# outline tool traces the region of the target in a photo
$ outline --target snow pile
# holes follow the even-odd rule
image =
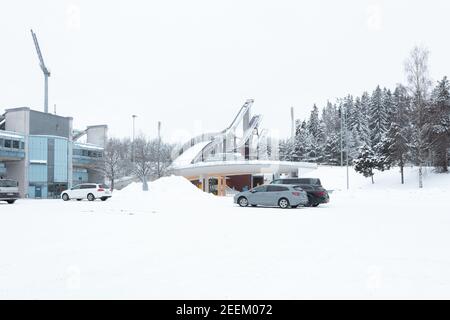
[[[183,177],[173,175],[168,177],[163,177],[157,180],[148,183],[149,191],[143,191],[141,182],[138,183],[134,182],[122,190],[114,192],[112,201],[132,203],[143,208],[167,206],[172,207],[186,202],[197,203],[200,201],[210,200],[216,198],[212,195],[204,192],[191,183],[190,181]]]

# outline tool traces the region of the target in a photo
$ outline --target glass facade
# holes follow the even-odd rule
[[[2,157],[12,159],[20,159],[24,158],[25,154],[24,150],[25,148],[24,138],[16,135],[11,136],[7,133],[0,131],[0,158]]]
[[[6,167],[4,163],[0,162],[0,177],[1,179],[2,175],[6,174]]]
[[[87,169],[79,168],[73,170],[73,185],[79,184],[81,183],[85,183],[89,182],[88,172]]]
[[[29,136],[29,164],[28,177],[29,183],[28,194],[30,198],[57,198],[63,190],[68,187],[68,169],[69,165],[68,156],[68,140],[60,137],[42,136]]]
[[[54,182],[59,182],[59,183],[68,181],[68,144],[67,140],[59,139],[55,139],[55,143],[54,164]]]

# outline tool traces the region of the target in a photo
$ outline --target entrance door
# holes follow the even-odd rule
[[[35,186],[35,198],[42,198],[42,186]]]

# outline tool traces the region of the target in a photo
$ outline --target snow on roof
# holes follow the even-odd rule
[[[100,151],[104,150],[104,148],[97,145],[85,143],[74,142],[74,146],[77,147],[84,149],[95,150],[100,150]]]
[[[30,160],[30,163],[33,164],[47,164],[47,160]]]
[[[16,139],[24,139],[24,135],[19,134],[15,132],[6,131],[2,130],[0,130],[0,136],[3,137],[11,138]]]

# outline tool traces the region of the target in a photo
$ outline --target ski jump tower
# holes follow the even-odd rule
[[[251,149],[251,144],[255,134],[258,133],[260,123],[262,119],[261,115],[250,116],[250,112],[254,101],[249,98],[241,108],[229,126],[222,131],[206,133],[192,138],[176,150],[173,158],[177,164],[192,164],[212,160],[219,161],[238,160],[250,160],[252,156]],[[253,156],[257,158],[257,154]]]
[[[282,173],[290,174],[297,171],[301,168],[303,172],[312,170],[316,168],[316,164],[297,162],[278,161],[276,158],[278,145],[274,145],[268,135],[268,131],[260,128],[262,115],[251,115],[251,109],[255,100],[249,99],[242,106],[228,127],[222,131],[205,133],[194,137],[174,150],[172,156],[173,162],[171,166],[172,173],[185,177],[206,191],[211,191],[210,186],[212,179],[218,195],[225,195],[227,189],[242,190],[245,186],[250,188],[255,185],[265,183],[265,175],[276,177]],[[269,158],[265,149],[261,150],[263,146],[270,146],[274,149]]]

